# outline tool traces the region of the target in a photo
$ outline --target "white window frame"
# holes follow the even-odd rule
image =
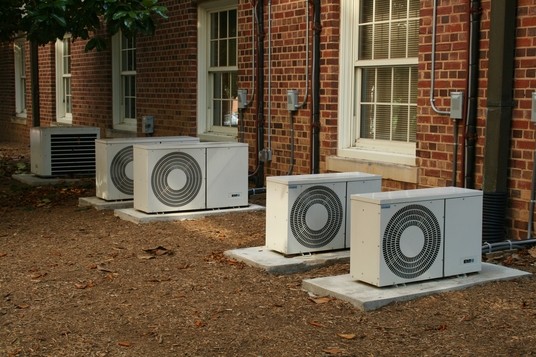
[[[27,85],[26,68],[26,42],[24,38],[19,38],[14,41],[13,47],[14,51],[14,60],[15,82],[15,100],[16,116],[20,118],[27,118],[26,83]]]
[[[237,140],[238,131],[237,127],[213,126],[212,123],[213,114],[211,105],[212,101],[212,93],[213,85],[209,74],[210,68],[209,34],[210,26],[210,14],[216,11],[238,10],[238,0],[220,0],[207,2],[200,4],[198,8],[198,72],[197,95],[197,110],[198,136],[204,140]],[[238,63],[237,66],[220,69],[227,70],[238,71]]]
[[[64,52],[64,42],[69,40],[69,46],[72,51],[72,42],[70,36],[66,35],[63,40],[57,40],[55,45],[56,85],[56,121],[59,123],[68,124],[72,124],[72,76],[71,72],[66,73],[64,58],[68,57],[67,59],[70,63],[70,67],[72,72],[72,52],[68,56]],[[65,99],[67,95],[70,99],[71,103],[71,109],[69,112]],[[65,83],[66,78],[69,80],[69,88],[66,88]]]
[[[122,65],[122,54],[124,50],[122,47],[122,33],[118,31],[112,38],[112,77],[113,115],[113,129],[118,130],[136,132],[137,130],[137,118],[125,118],[125,107],[123,82],[125,77],[134,77],[134,82],[136,79],[136,70],[123,70]],[[137,61],[135,57],[133,61]]]
[[[358,30],[360,2],[366,0],[341,0],[341,30],[339,56],[339,89],[338,112],[339,117],[338,130],[339,138],[337,156],[363,160],[416,166],[416,143],[410,143],[382,140],[361,139],[358,134],[359,122],[359,102],[361,95],[359,86],[361,82],[359,69],[367,66],[374,67],[385,65],[418,65],[418,58],[412,58],[381,60],[358,61],[359,42]]]

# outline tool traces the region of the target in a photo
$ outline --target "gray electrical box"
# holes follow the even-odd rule
[[[453,119],[462,119],[463,115],[463,92],[451,92],[450,94],[451,100],[450,117]]]
[[[247,106],[247,89],[238,89],[237,92],[238,105],[238,109],[245,109]]]
[[[143,116],[142,119],[142,133],[148,134],[152,134],[154,131],[154,117],[152,116]]]
[[[532,122],[536,122],[536,92],[534,92],[532,93],[531,110],[531,120]]]
[[[294,89],[287,91],[287,108],[288,110],[293,112],[297,110],[299,106],[298,101],[298,91]]]

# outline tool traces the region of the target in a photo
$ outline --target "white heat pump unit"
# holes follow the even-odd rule
[[[187,144],[133,145],[134,161],[134,209],[149,213],[159,213],[248,206],[248,146],[244,143],[223,142],[213,143],[205,143]]]
[[[124,138],[98,139],[95,141],[96,161],[96,196],[107,201],[120,200],[128,200],[133,199],[133,144],[145,144],[180,143],[184,142],[193,143],[199,143],[199,138],[187,136],[170,136],[168,137],[144,137]]]
[[[452,187],[396,191],[355,195],[351,196],[351,213],[352,219],[350,265],[350,274],[353,279],[381,287],[477,272],[481,270],[482,208],[482,191]]]
[[[91,176],[95,175],[95,140],[100,138],[100,129],[95,127],[74,127],[33,127],[30,131],[31,159],[31,172],[37,176],[50,177],[77,176]]]
[[[279,176],[267,177],[266,182],[266,248],[288,255],[303,253],[344,249],[350,247],[349,230],[350,225],[349,212],[349,198],[351,194],[360,193],[381,192],[381,176],[357,172],[351,173],[333,173],[302,175]]]

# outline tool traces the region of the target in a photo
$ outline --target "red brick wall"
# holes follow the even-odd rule
[[[522,239],[527,237],[528,213],[530,198],[532,171],[536,138],[534,124],[530,122],[531,95],[536,87],[536,9],[536,0],[520,0],[518,3],[514,83],[514,104],[512,122],[508,180],[507,239]],[[433,112],[429,104],[430,73],[431,65],[432,1],[421,1],[421,26],[419,68],[419,105],[417,139],[420,171],[419,182],[420,186],[446,186],[452,184],[453,142],[453,125],[448,116],[439,115]],[[449,110],[450,101],[449,94],[450,90],[463,90],[467,96],[465,85],[467,73],[469,26],[469,2],[459,0],[441,1],[438,10],[436,69],[436,89],[435,94],[437,107],[443,110]],[[486,121],[487,78],[493,74],[488,72],[488,60],[490,17],[490,0],[481,2],[482,8],[479,72],[476,161],[475,166],[475,188],[482,188]],[[459,149],[457,185],[463,185],[462,171],[463,167],[463,146]],[[459,144],[463,145],[463,122],[460,126]]]
[[[272,2],[270,22],[270,9],[265,6],[265,59],[264,64],[265,90],[263,94],[265,103],[265,130],[264,147],[272,150],[272,160],[266,163],[266,175],[283,175],[289,171],[291,163],[291,120],[287,105],[287,90],[297,89],[299,103],[305,102],[304,106],[294,113],[294,174],[311,172],[312,109],[312,91],[313,11],[312,4],[309,9],[309,38],[306,39],[306,1],[282,0]],[[325,171],[325,159],[327,155],[332,155],[336,152],[337,134],[338,43],[339,29],[339,1],[333,1],[331,5],[323,3],[321,7],[321,71],[320,126],[321,158],[320,171]],[[248,89],[249,99],[253,91],[251,41],[252,22],[251,18],[252,8],[250,2],[243,2],[239,9],[240,24],[239,63],[239,87]],[[257,104],[255,100],[244,114],[246,126],[245,138],[253,149],[252,162],[256,151]],[[309,68],[306,70],[306,41],[309,41]],[[268,30],[273,35],[270,43]],[[267,61],[271,50],[271,62]],[[269,84],[272,90],[269,94]]]

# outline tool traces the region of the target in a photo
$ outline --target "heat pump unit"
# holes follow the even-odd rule
[[[98,139],[95,141],[96,161],[96,196],[107,201],[120,200],[129,200],[133,199],[133,144],[156,144],[180,142],[198,143],[199,139],[194,137],[186,136],[172,136],[168,137],[146,137],[124,138]]]
[[[439,278],[481,271],[482,203],[482,191],[451,187],[387,192],[355,195],[351,196],[351,215],[352,219],[350,265],[350,274],[354,279],[380,287]]]
[[[381,191],[381,176],[357,172],[351,173],[333,173],[266,177],[266,248],[288,255],[348,248],[350,244],[349,233],[350,222],[349,215],[349,194],[360,193],[377,192]]]
[[[185,144],[133,145],[134,159],[134,209],[149,213],[159,213],[247,206],[248,202],[248,145],[243,143],[211,143]]]
[[[95,127],[81,127],[35,127],[30,129],[31,159],[31,172],[37,176],[50,177],[79,176],[91,176],[95,175],[95,140],[100,137],[100,129]]]

